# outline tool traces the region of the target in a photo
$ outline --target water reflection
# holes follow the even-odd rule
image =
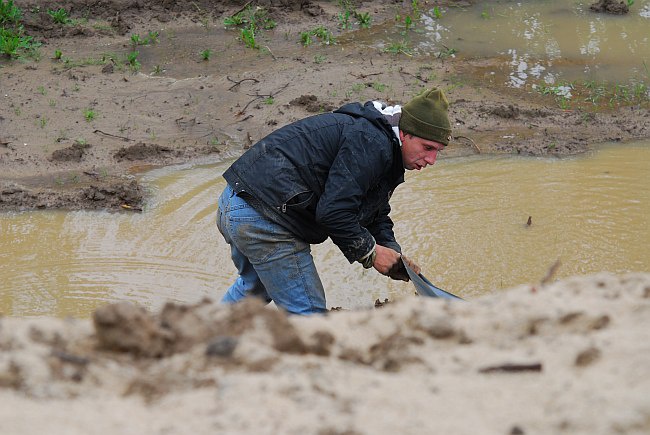
[[[434,53],[440,55],[450,48],[456,49],[457,55],[472,58],[493,58],[497,55],[502,55],[505,61],[495,67],[497,74],[506,77],[505,83],[517,88],[543,81],[548,84],[584,79],[586,74],[592,80],[619,82],[643,78],[648,79],[644,64],[650,63],[650,0],[637,0],[627,16],[615,16],[595,13],[589,10],[589,5],[582,2],[562,0],[550,0],[542,2],[507,2],[487,1],[463,8],[448,8],[438,20],[426,15],[421,24],[426,31],[420,33],[412,32],[411,37],[417,51]],[[613,66],[603,69],[597,65]]]
[[[412,174],[394,195],[392,203],[396,234],[406,253],[418,260],[428,278],[440,287],[469,299],[481,294],[527,282],[538,282],[557,258],[563,262],[557,277],[598,272],[649,271],[650,263],[650,142],[634,146],[605,148],[594,154],[564,160],[483,156],[440,160],[433,169]],[[0,313],[15,315],[85,316],[104,303],[129,299],[156,310],[166,301],[195,302],[205,297],[219,298],[235,277],[228,250],[214,224],[217,197],[224,184],[221,174],[227,165],[186,169],[168,168],[148,173],[144,180],[156,194],[143,214],[83,212],[32,212],[0,216],[0,277]],[[330,241],[312,250],[327,292],[329,305],[350,308],[371,307],[375,299],[409,297],[414,291],[410,284],[390,281],[374,272],[349,264]],[[532,215],[532,226],[526,226],[527,217]]]

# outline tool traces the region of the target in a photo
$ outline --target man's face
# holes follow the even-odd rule
[[[438,152],[444,149],[445,145],[441,143],[421,138],[405,133],[400,130],[400,139],[402,142],[402,153],[404,168],[408,170],[419,170],[429,165],[433,165],[436,160]]]

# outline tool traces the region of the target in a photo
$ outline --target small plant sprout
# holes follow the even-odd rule
[[[50,98],[48,103],[50,107],[55,107],[56,105],[56,100],[52,99],[51,100]]]
[[[308,32],[301,32],[300,37],[301,43],[303,46],[307,46],[313,43],[312,36],[318,38],[321,42],[321,44],[328,45],[332,45],[336,43],[336,40],[330,31],[322,26],[320,26]]]
[[[408,15],[404,17],[405,31],[402,33],[405,34],[413,27],[413,21],[410,15]]]
[[[435,19],[439,19],[442,17],[442,13],[439,7],[437,6],[436,5],[433,9],[433,15]]]
[[[379,92],[382,92],[386,90],[387,86],[387,85],[381,83],[375,82],[373,82],[371,86],[372,86],[373,89]]]
[[[132,71],[136,72],[140,69],[141,65],[137,58],[140,52],[136,51],[131,51],[127,56],[127,62]]]
[[[142,45],[144,42],[142,38],[141,38],[139,34],[132,34],[130,38],[131,44],[134,50],[138,45]]]
[[[164,69],[160,66],[162,65],[156,65],[153,70],[152,73],[154,75],[161,75],[164,71]]]
[[[50,15],[55,23],[60,24],[67,24],[71,23],[72,20],[69,18],[68,13],[65,9],[61,8],[57,9],[59,10],[49,10],[47,11],[48,15]]]
[[[47,118],[43,117],[41,117],[39,121],[40,127],[42,130],[46,126],[48,121]]]
[[[42,86],[38,86],[37,89],[40,94],[44,96],[48,93],[47,92],[44,87],[44,86],[40,85]]]
[[[305,31],[300,33],[300,43],[305,47],[310,45],[313,43],[312,36],[311,32],[307,31]]]
[[[314,63],[319,64],[321,64],[325,62],[326,60],[326,56],[324,55],[315,55],[314,58]]]
[[[413,15],[416,19],[420,19],[422,14],[420,9],[419,6],[419,1],[417,0],[412,0],[411,5]]]
[[[148,33],[147,42],[151,44],[155,44],[158,43],[159,39],[159,32],[157,31],[151,31]]]
[[[88,108],[83,111],[84,117],[87,122],[89,122],[93,121],[96,117],[96,112],[92,109]]]
[[[412,51],[409,47],[407,42],[405,41],[401,41],[403,42],[394,42],[389,45],[384,51],[389,53],[396,54],[404,54],[408,56],[412,56]]]
[[[210,49],[206,49],[200,52],[201,58],[205,61],[211,60],[210,59],[212,52]]]
[[[369,28],[371,24],[371,20],[372,20],[369,13],[368,12],[364,13],[355,12],[355,17],[358,21],[360,29],[361,28]]]
[[[62,51],[57,49],[54,53],[54,59],[57,60],[61,60],[62,58]]]
[[[341,12],[338,14],[339,26],[341,29],[346,30],[351,28],[350,19],[351,12],[348,10],[344,10],[346,11]]]
[[[223,20],[226,27],[240,27],[240,40],[249,48],[259,49],[261,47],[256,40],[256,35],[260,29],[269,30],[275,28],[278,24],[268,17],[267,9],[257,6],[254,10],[249,4],[244,10]]]
[[[275,101],[273,96],[270,96],[265,99],[265,103],[268,105],[270,105],[274,104]]]
[[[240,37],[247,47],[255,49],[259,47],[255,39],[255,28],[253,24],[252,24],[247,27],[240,29]]]
[[[630,7],[633,5],[634,5],[635,1],[636,0],[627,0],[627,6]]]

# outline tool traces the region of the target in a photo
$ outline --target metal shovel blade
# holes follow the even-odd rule
[[[419,295],[423,296],[432,297],[442,298],[463,300],[463,299],[451,293],[445,291],[439,288],[434,285],[425,277],[421,274],[417,274],[404,262],[403,262],[408,274],[416,289]]]

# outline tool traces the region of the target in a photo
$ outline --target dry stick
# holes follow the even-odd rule
[[[279,93],[285,89],[291,84],[289,83],[288,83],[282,87],[278,90],[269,94],[256,95],[254,99],[248,102],[244,107],[238,114],[239,115],[240,115],[244,114],[247,108],[255,101],[261,98],[272,98]]]
[[[454,139],[465,139],[469,140],[476,149],[480,155],[482,153],[481,149],[478,146],[472,139],[466,136],[458,135],[460,136],[455,136]]]
[[[267,49],[274,60],[278,60],[277,59],[276,57],[268,46],[263,46]]]
[[[235,16],[245,10],[253,1],[253,0],[246,2],[243,7],[234,13],[230,16],[231,18]]]
[[[246,81],[254,81],[255,83],[259,83],[259,80],[258,80],[254,78],[249,78],[238,81],[236,81],[227,76],[227,80],[235,84],[229,88],[228,89],[228,90],[232,90],[234,88],[238,86],[242,83]]]
[[[491,366],[479,369],[479,373],[509,372],[524,372],[528,371],[537,372],[542,372],[542,364],[540,363],[521,364],[513,363],[506,363],[501,365]]]
[[[424,79],[423,78],[405,71],[404,72],[403,68],[400,68],[399,73],[413,77],[423,82],[424,83],[428,83],[428,80]]]
[[[134,139],[131,139],[126,137],[110,134],[102,131],[98,129],[95,129],[93,133],[97,134],[101,134],[107,136],[117,138],[119,138],[125,141],[134,141]]]
[[[384,74],[382,73],[376,73],[364,74],[356,75],[350,72],[349,74],[358,79],[364,79],[371,76],[374,76]]]

